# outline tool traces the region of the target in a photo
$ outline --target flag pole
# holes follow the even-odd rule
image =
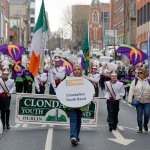
[[[148,57],[147,55],[148,61],[148,67],[149,77],[150,75],[150,31],[148,31],[148,42],[147,53]]]

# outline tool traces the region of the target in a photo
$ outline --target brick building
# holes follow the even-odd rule
[[[116,30],[117,32],[117,38],[118,44],[124,43],[125,44],[136,45],[136,12],[136,0],[111,0],[111,21],[110,25],[112,30]]]
[[[136,31],[137,35],[136,33],[136,38],[137,46],[143,50],[144,51],[148,50],[147,49],[148,39],[148,32],[150,32],[150,1],[148,0],[136,0],[136,10],[137,14],[136,12],[137,17],[136,26],[137,26]]]
[[[110,29],[110,4],[108,3],[100,3],[100,1],[98,0],[91,0],[91,4],[89,5],[74,5],[72,8],[72,19],[74,26],[76,22],[78,22],[82,23],[82,26],[80,25],[78,26],[78,34],[76,34],[77,32],[74,32],[73,26],[72,29],[72,38],[74,47],[76,47],[77,48],[82,46],[84,41],[86,28],[87,28],[87,23],[89,19],[89,31],[90,43],[91,49],[102,49],[103,47],[105,33],[105,29],[106,30]],[[81,21],[82,19],[82,22]]]
[[[9,14],[10,18],[10,42],[13,44],[17,44],[21,45],[25,47],[27,47],[28,43],[30,40],[30,9],[30,0],[9,0],[10,2],[9,8],[10,10]]]

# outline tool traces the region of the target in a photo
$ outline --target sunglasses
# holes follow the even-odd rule
[[[144,74],[142,72],[138,72],[138,74]]]

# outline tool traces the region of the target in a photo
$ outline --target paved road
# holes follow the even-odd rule
[[[136,117],[136,113],[135,109],[127,104],[126,101],[121,101],[120,105],[119,120],[119,126],[118,130],[112,133],[108,132],[108,126],[106,120],[107,116],[106,105],[106,100],[99,100],[98,123],[98,128],[82,128],[80,136],[81,140],[79,145],[77,147],[78,150],[114,150],[118,149],[119,150],[150,150],[150,141],[149,143],[150,136],[150,132],[141,134],[136,133],[137,128]],[[76,147],[72,147],[69,140],[69,128],[67,127],[54,126],[49,128],[48,126],[23,124],[15,124],[15,95],[13,95],[11,103],[11,111],[10,120],[11,130],[5,130],[2,138],[0,141],[0,150],[72,150]],[[74,55],[69,58],[75,61],[78,60]],[[100,97],[103,97],[103,93],[100,91]],[[48,94],[48,88],[46,92]],[[150,123],[149,126],[150,128]]]
[[[136,113],[134,108],[129,106],[125,101],[121,102],[119,117],[119,127],[117,132],[111,133],[109,132],[106,120],[107,114],[106,107],[106,103],[104,99],[99,101],[98,124],[98,128],[82,128],[81,134],[81,140],[78,146],[78,150],[100,150],[98,149],[105,150],[113,150],[117,149],[122,150],[149,150],[150,144],[149,140],[150,138],[150,132],[141,134],[136,133],[137,128],[136,119]],[[48,126],[35,125],[21,124],[15,124],[15,95],[14,95],[11,102],[11,116],[10,120],[11,128],[10,130],[5,130],[2,138],[0,141],[0,150],[51,150],[49,149],[55,150],[59,150],[63,149],[70,150],[74,149],[70,143],[69,138],[69,128],[67,127],[54,126],[54,128],[50,128],[49,132],[50,131],[54,131],[51,139],[49,139],[48,145],[48,149],[45,149],[46,142],[48,130]],[[124,139],[128,139],[135,140],[131,144],[127,145],[121,145],[129,142]],[[115,142],[110,140],[115,139],[115,135],[119,139]],[[121,144],[115,143],[117,142],[124,142]],[[100,95],[102,98],[102,91]],[[50,142],[52,138],[52,143]]]

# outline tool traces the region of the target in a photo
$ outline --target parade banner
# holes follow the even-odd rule
[[[16,99],[16,112],[15,119],[16,123],[21,123],[38,124],[57,125],[69,125],[68,108],[67,110],[66,106],[62,105],[56,97],[57,96],[34,94],[36,95],[30,94],[17,94]],[[98,99],[94,99],[94,100],[90,102],[89,107],[89,111],[87,111],[83,112],[82,117],[82,126],[88,126],[95,127],[97,126],[98,110]]]
[[[64,105],[70,107],[76,108],[84,106],[92,101],[93,97],[94,97],[95,91],[93,84],[88,80],[84,78],[80,77],[69,77],[71,78],[67,78],[61,82],[58,86],[56,90],[56,95],[59,101]]]

